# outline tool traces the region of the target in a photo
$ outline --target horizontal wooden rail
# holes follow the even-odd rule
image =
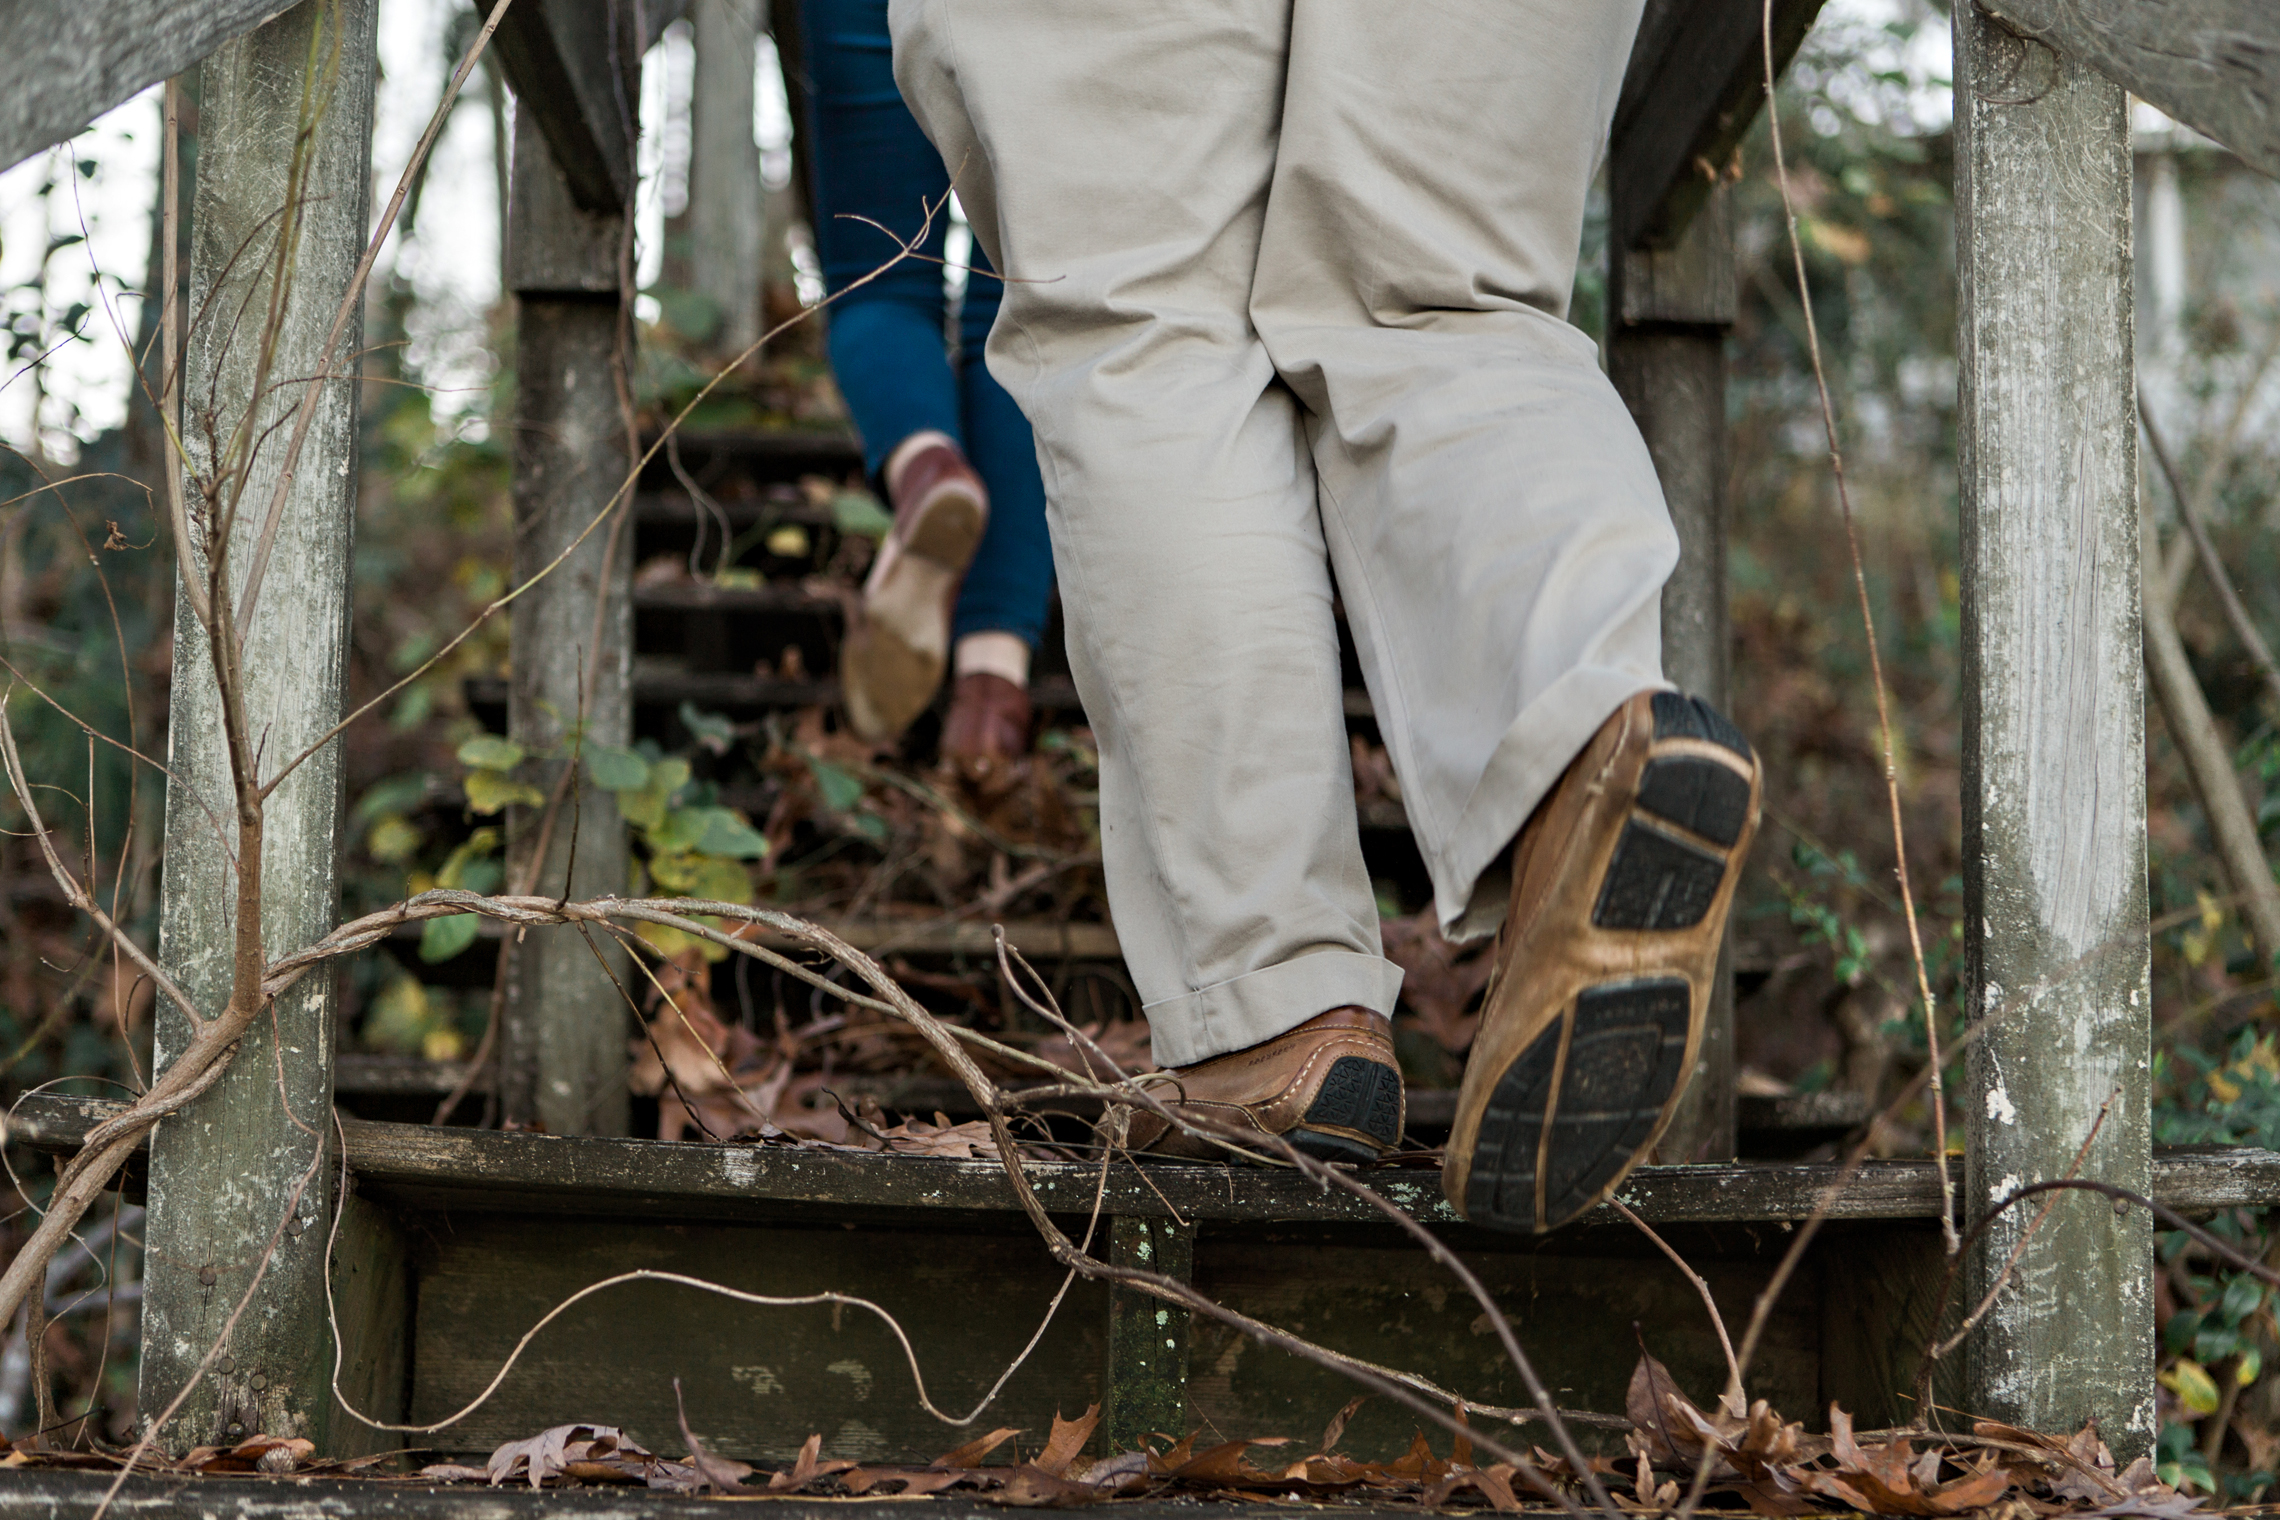
[[[1018,1209],[1011,1187],[997,1163],[735,1144],[713,1145],[472,1130],[348,1120],[346,1153],[362,1189],[426,1206],[488,1212],[606,1214],[695,1219],[782,1218],[787,1206],[877,1214],[879,1210],[1007,1214]],[[1367,1203],[1341,1193],[1325,1193],[1295,1172],[1209,1165],[1121,1162],[1110,1168],[1104,1209],[1114,1216],[1260,1224],[1369,1225],[1383,1220]],[[1622,1201],[1655,1223],[1780,1222],[1808,1218],[1842,1169],[1829,1163],[1642,1167],[1623,1189]],[[2154,1197],[2188,1213],[2280,1203],[2280,1152],[2213,1148],[2165,1151],[2154,1159]],[[1940,1190],[1930,1161],[1867,1162],[1831,1208],[1829,1218],[1846,1221],[1937,1218]],[[43,1151],[64,1152],[122,1105],[108,1100],[40,1096],[23,1099],[9,1123],[9,1139]],[[1409,1216],[1440,1227],[1462,1223],[1441,1197],[1438,1175],[1427,1169],[1386,1169],[1364,1173],[1364,1179]],[[1055,1212],[1089,1213],[1100,1179],[1096,1165],[1038,1161],[1027,1172],[1042,1201]]]

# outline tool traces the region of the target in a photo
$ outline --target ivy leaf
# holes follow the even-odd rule
[[[843,491],[833,496],[830,504],[835,528],[843,535],[860,535],[882,540],[893,530],[894,520],[875,497],[866,492]]]
[[[2170,1369],[2159,1376],[2157,1381],[2175,1394],[2183,1407],[2196,1416],[2204,1416],[2216,1413],[2221,1401],[2215,1381],[2198,1362],[2180,1358]]]
[[[503,771],[511,771],[527,757],[523,747],[506,738],[489,734],[482,734],[465,741],[455,753],[460,763],[472,769]]]
[[[648,761],[632,750],[611,746],[590,744],[585,747],[585,759],[589,777],[598,788],[613,792],[643,791],[651,780],[651,767]]]
[[[739,814],[723,806],[702,809],[704,828],[694,847],[705,855],[740,860],[761,859],[768,852],[769,842]]]
[[[466,950],[478,936],[479,920],[476,914],[457,914],[428,920],[423,925],[419,954],[422,960],[432,964],[450,960]]]
[[[546,795],[530,784],[518,781],[496,770],[482,769],[471,772],[465,780],[465,790],[469,806],[475,813],[487,815],[497,813],[509,805],[544,806]]]
[[[408,859],[418,850],[422,837],[420,831],[399,815],[389,814],[378,819],[371,828],[366,841],[367,851],[375,861],[385,864],[399,864]]]
[[[809,756],[807,762],[827,808],[835,812],[850,809],[862,796],[866,787],[859,778],[845,769],[815,756]]]
[[[856,816],[853,821],[857,830],[875,843],[883,846],[889,839],[891,830],[886,820],[875,814],[866,812]]]
[[[659,822],[647,829],[647,841],[652,851],[662,854],[678,854],[694,850],[706,829],[702,809],[679,808],[670,810]]]
[[[692,885],[687,890],[690,896],[701,899],[750,905],[754,896],[753,885],[749,870],[737,860],[716,856],[700,856]]]
[[[679,705],[678,716],[683,726],[709,750],[716,755],[725,753],[734,741],[736,734],[735,725],[725,716],[698,710],[691,702],[685,700]]]
[[[2262,1288],[2253,1278],[2243,1274],[2234,1277],[2227,1283],[2220,1302],[2220,1313],[2228,1324],[2237,1325],[2261,1306],[2264,1295]]]

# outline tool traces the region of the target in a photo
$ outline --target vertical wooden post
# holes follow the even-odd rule
[[[1185,1434],[1189,1312],[1137,1291],[1112,1287],[1110,1297],[1108,1355],[1102,1386],[1103,1430],[1110,1451],[1137,1450],[1149,1434],[1160,1432],[1177,1438]],[[1173,1221],[1118,1217],[1111,1220],[1110,1261],[1117,1266],[1153,1272],[1188,1282],[1193,1274],[1193,1228]]]
[[[1963,804],[1968,981],[1973,1015],[1991,1021],[1970,1052],[1965,1215],[1972,1218],[2022,1184],[2061,1177],[2097,1125],[2081,1174],[2144,1192],[2149,1181],[2149,983],[2139,531],[2135,473],[2130,144],[2124,91],[2082,64],[2014,33],[1968,2],[1955,7],[1956,195],[1960,313],[1959,447],[1965,710]],[[2119,1461],[2148,1452],[2155,1438],[2150,1220],[2090,1195],[2061,1198],[1966,1351],[1969,1412],[2037,1429],[2069,1430],[2096,1416]],[[1982,1236],[1968,1265],[1969,1303],[1983,1297],[2039,1207],[2018,1207]]]
[[[696,41],[689,202],[692,284],[717,307],[721,321],[713,345],[724,356],[738,354],[757,340],[761,331],[761,262],[766,233],[760,160],[754,136],[755,78],[759,29],[756,13],[765,0],[695,0],[690,9]]]
[[[508,250],[509,281],[518,299],[517,393],[513,440],[514,572],[518,582],[542,570],[584,533],[583,543],[513,607],[509,735],[535,755],[561,751],[574,725],[588,744],[626,745],[631,728],[630,494],[598,529],[588,530],[622,484],[631,456],[620,399],[622,215],[581,210],[553,153],[526,110],[518,112],[512,163]],[[598,935],[608,972],[574,927],[532,931],[513,946],[499,1074],[504,1117],[558,1134],[624,1134],[629,1009],[611,974],[624,981],[625,957]],[[586,897],[626,891],[629,854],[625,829],[613,798],[582,775],[554,821],[534,880],[537,893]],[[509,822],[509,880],[526,881],[540,849],[544,809],[515,808]],[[638,84],[629,79],[622,98],[638,99]],[[547,790],[563,759],[547,764]]]
[[[1715,191],[1674,248],[1617,250],[1610,253],[1609,372],[1646,439],[1681,541],[1681,559],[1661,598],[1665,674],[1678,686],[1730,710],[1730,641],[1727,608],[1727,444],[1724,339],[1736,313],[1736,289],[1729,192]],[[1670,1162],[1728,1160],[1735,1153],[1734,1019],[1730,953],[1723,955],[1697,1067],[1679,1113],[1657,1149]]]
[[[367,238],[376,11],[373,0],[308,0],[205,60],[182,430],[196,473],[209,475],[234,434],[255,440],[229,549],[234,581],[242,581],[282,464],[286,437]],[[249,1030],[219,1084],[153,1133],[139,1407],[149,1421],[184,1388],[284,1229],[252,1306],[161,1442],[175,1449],[261,1431],[325,1440],[331,1420],[330,1362],[321,1274],[332,1178],[317,1162],[330,1137],[335,1005],[334,979],[322,974],[302,982]],[[357,333],[350,329],[301,454],[258,606],[243,635],[246,699],[266,777],[340,719],[349,628],[349,576],[357,474]],[[201,1007],[218,1016],[230,993],[235,885],[223,837],[235,810],[207,639],[180,597],[176,607],[160,957]],[[262,936],[272,957],[303,946],[334,927],[342,778],[337,741],[295,772],[267,801]],[[323,108],[306,151],[289,296],[280,309],[266,386],[256,395],[276,254],[305,95]],[[160,1010],[156,1059],[162,1066],[188,1042],[181,1019]]]

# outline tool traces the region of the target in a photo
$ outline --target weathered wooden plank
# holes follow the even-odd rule
[[[716,307],[720,325],[712,337],[713,348],[723,356],[737,355],[759,339],[762,329],[761,291],[763,250],[767,234],[761,166],[753,131],[759,11],[766,0],[694,0],[692,10],[696,63],[692,98],[688,214],[690,224],[692,285]]]
[[[886,1325],[874,1314],[844,1303],[764,1308],[679,1285],[650,1281],[611,1287],[577,1305],[539,1334],[491,1404],[425,1441],[450,1451],[479,1452],[551,1425],[584,1420],[617,1424],[651,1450],[681,1452],[672,1379],[680,1378],[691,1428],[710,1449],[741,1458],[784,1461],[813,1433],[832,1457],[922,1464],[998,1425],[1024,1427],[1034,1452],[1057,1411],[1074,1416],[1095,1400],[1105,1355],[1106,1291],[1095,1283],[1075,1284],[1037,1349],[979,1423],[954,1427],[919,1408],[909,1365]],[[454,1218],[419,1238],[415,1266],[420,1287],[411,1403],[415,1422],[437,1421],[464,1406],[490,1382],[519,1338],[561,1300],[608,1275],[642,1268],[673,1271],[757,1294],[792,1297],[835,1291],[867,1297],[895,1317],[909,1337],[935,1408],[955,1418],[970,1412],[1035,1331],[1063,1275],[1032,1234],[959,1234],[934,1226],[898,1229],[679,1226],[648,1220]]]
[[[1189,1371],[1190,1312],[1143,1293],[1113,1285],[1107,1295],[1106,1364],[1102,1379],[1102,1427],[1109,1450],[1132,1450],[1156,1432],[1185,1434],[1189,1430],[1186,1388]],[[1174,1220],[1119,1217],[1109,1221],[1109,1261],[1120,1267],[1158,1273],[1186,1282],[1193,1280],[1195,1233],[1192,1224]]]
[[[0,12],[0,162],[1,170],[77,133],[96,118],[151,85],[177,74],[288,7],[274,0],[13,0]]]
[[[1765,25],[1761,0],[1648,0],[1614,117],[1608,161],[1612,247],[1674,246],[1716,186],[1763,103]],[[1774,0],[1773,37],[1776,70],[1786,66],[1821,7],[1822,0]]]
[[[1367,1361],[1417,1371],[1477,1402],[1520,1408],[1531,1401],[1482,1308],[1447,1271],[1407,1242],[1370,1246],[1330,1242],[1304,1230],[1236,1238],[1207,1229],[1197,1245],[1197,1289],[1227,1306]],[[1716,1334],[1692,1284],[1633,1233],[1622,1241],[1649,1254],[1467,1253],[1464,1258],[1502,1310],[1561,1407],[1617,1415],[1642,1342],[1696,1399],[1712,1400],[1726,1379]],[[1198,1316],[1191,1335],[1189,1394],[1191,1427],[1281,1435],[1309,1445],[1358,1389],[1342,1375],[1256,1342],[1216,1320]],[[1791,1417],[1819,1426],[1827,1411],[1817,1398],[1822,1357],[1819,1262],[1810,1262],[1778,1301],[1752,1367],[1751,1390]],[[1788,1237],[1765,1230],[1757,1248],[1712,1255],[1697,1241],[1681,1241],[1731,1327],[1744,1326]],[[1372,1397],[1351,1420],[1341,1450],[1380,1458],[1402,1450],[1423,1421],[1390,1400]],[[1627,1459],[1616,1431],[1578,1426],[1573,1431],[1583,1446]],[[1552,1444],[1540,1424],[1517,1432],[1523,1440]],[[1447,1437],[1426,1427],[1437,1450],[1448,1451]]]
[[[1730,196],[1720,189],[1673,249],[1610,249],[1611,309],[1608,337],[1609,372],[1646,441],[1681,543],[1680,560],[1661,595],[1664,673],[1676,684],[1727,711],[1730,704],[1726,466],[1727,448],[1725,334],[1736,310]],[[1714,1161],[1730,1159],[1736,1150],[1733,991],[1729,950],[1721,957],[1697,1065],[1681,1108],[1657,1150],[1667,1160]]]
[[[107,1512],[135,1520],[341,1520],[683,1520],[706,1511],[686,1495],[619,1486],[533,1490],[524,1485],[440,1487],[320,1478],[156,1477],[128,1476]],[[0,1487],[0,1516],[7,1520],[91,1520],[114,1480],[110,1472],[26,1469],[12,1472]],[[908,1520],[915,1508],[909,1499],[787,1498],[772,1497],[761,1512],[770,1520]],[[928,1498],[922,1511],[928,1520],[1004,1520],[1006,1507],[953,1491]],[[1201,1512],[1192,1500],[1120,1501],[1114,1512],[1123,1520],[1195,1520]],[[1335,1513],[1356,1520],[1415,1520],[1418,1507],[1340,1503]]]
[[[715,1145],[478,1131],[347,1119],[348,1159],[362,1186],[391,1198],[472,1211],[634,1213],[677,1218],[770,1218],[790,1210],[1014,1212],[1018,1204],[996,1163],[740,1145]],[[1104,1206],[1114,1216],[1244,1222],[1376,1225],[1383,1217],[1366,1203],[1319,1190],[1288,1171],[1202,1165],[1120,1163],[1110,1168]],[[1829,1164],[1745,1163],[1640,1168],[1621,1192],[1624,1201],[1651,1221],[1703,1223],[1800,1220],[1811,1213],[1842,1170]],[[2245,1148],[2164,1151],[2153,1158],[2151,1197],[2184,1213],[2280,1205],[2280,1153]],[[1939,1194],[1935,1169],[1924,1161],[1869,1161],[1829,1212],[1837,1220],[1936,1219]],[[8,1140],[48,1154],[74,1151],[88,1129],[121,1110],[114,1101],[41,1095],[22,1099],[8,1127]],[[1068,1215],[1089,1214],[1100,1178],[1097,1166],[1034,1161],[1027,1173],[1049,1210]],[[1364,1173],[1365,1180],[1412,1217],[1437,1225],[1455,1225],[1430,1170],[1403,1169]]]
[[[367,1418],[387,1423],[404,1423],[409,1382],[414,1306],[407,1240],[402,1226],[388,1210],[352,1195],[342,1210],[337,1238],[332,1243],[333,1316],[341,1335],[340,1395]],[[333,1437],[322,1450],[325,1456],[344,1457],[402,1448],[406,1437],[374,1428],[335,1409]]]
[[[581,745],[624,746],[631,741],[631,543],[625,529],[627,501],[597,528],[632,463],[627,417],[621,409],[623,315],[619,276],[625,224],[622,199],[598,214],[581,208],[560,146],[541,136],[544,116],[518,113],[510,194],[509,273],[519,297],[513,459],[516,579],[554,567],[513,609],[509,736],[536,756],[550,792],[575,734]],[[506,1117],[561,1133],[623,1134],[627,1126],[626,1043],[632,1016],[620,984],[631,972],[616,944],[559,927],[531,932],[512,948],[500,1060],[499,1096]],[[531,889],[586,898],[624,890],[630,860],[626,830],[613,795],[592,784],[583,768],[549,826],[544,808],[509,809],[508,874]],[[638,99],[638,61],[619,53],[629,70],[612,98]]]
[[[366,241],[376,16],[373,0],[310,0],[205,60],[189,309],[211,315],[189,329],[182,428],[193,468],[187,494],[199,518],[197,476],[240,471],[245,485],[228,554],[233,583],[242,580],[284,460],[285,428],[311,382],[325,386],[280,520],[275,570],[242,641],[246,709],[267,775],[325,734],[343,711],[358,445],[353,325],[333,362],[349,373],[317,382],[326,339]],[[336,989],[332,977],[310,977],[248,1031],[220,1084],[160,1126],[153,1141],[139,1408],[155,1414],[183,1387],[250,1285],[290,1207],[294,1219],[227,1351],[238,1371],[204,1380],[161,1441],[175,1447],[225,1439],[233,1426],[326,1438],[331,1408],[321,1275],[328,1195],[320,1180],[291,1202],[329,1136]],[[236,868],[214,821],[236,813],[216,685],[204,634],[183,597],[177,598],[160,952],[165,965],[208,1015],[219,1015],[230,993]],[[342,782],[338,741],[301,766],[267,801],[262,937],[272,957],[307,944],[334,926]],[[305,95],[327,102],[303,167],[290,288],[269,353],[263,332]],[[158,1065],[189,1043],[186,1020],[164,1007],[156,1020]]]
[[[1956,186],[1960,332],[1959,457],[1965,713],[1963,782],[1967,985],[1975,1018],[2003,1009],[1969,1054],[1967,1210],[1983,1208],[2022,1183],[2065,1175],[2094,1129],[2082,1174],[2141,1191],[2149,1184],[2150,1026],[2143,687],[2130,262],[2132,168],[2125,92],[2078,59],[2057,58],[1966,4],[1955,8]],[[2094,1416],[2123,1462],[2151,1449],[2154,1431],[2150,1221],[2089,1196],[2061,1200],[1970,1345],[1966,1405],[1976,1413],[2039,1429],[2075,1428]],[[1990,1287],[2030,1218],[2017,1210],[1984,1234],[1972,1260],[1973,1301]]]
[[[638,7],[615,0],[522,0],[509,8],[495,34],[494,45],[516,97],[518,136],[524,124],[533,125],[551,150],[577,206],[592,214],[615,216],[628,204],[633,189],[638,93],[624,90],[623,81],[638,56],[637,25],[644,19]]]
[[[2173,117],[2222,142],[2267,174],[2280,175],[2280,11],[2267,0],[1995,0],[1984,8],[2014,28],[2095,69]],[[2045,54],[2028,65],[2040,68],[2049,60]]]

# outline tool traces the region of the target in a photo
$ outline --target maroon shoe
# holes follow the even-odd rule
[[[1030,752],[1032,705],[1026,688],[992,672],[970,672],[956,678],[940,745],[942,758],[967,785],[988,793],[1009,780],[1018,765]]]
[[[895,522],[872,567],[841,651],[841,677],[847,718],[856,735],[876,743],[895,739],[930,704],[942,680],[949,650],[951,613],[962,581],[989,518],[986,489],[961,452],[947,441],[922,448],[903,465],[894,494]]]

